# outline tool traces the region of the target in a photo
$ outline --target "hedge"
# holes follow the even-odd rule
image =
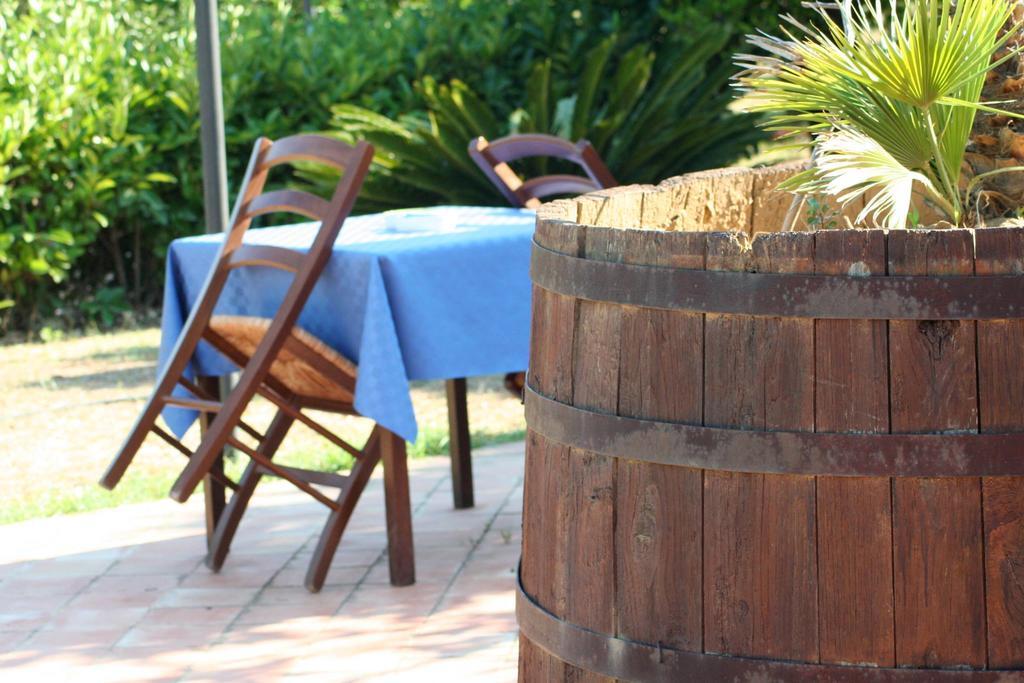
[[[0,0],[0,336],[55,320],[65,326],[115,323],[120,311],[157,304],[166,247],[172,238],[203,231],[192,0]],[[741,32],[773,23],[780,8],[798,11],[799,2],[697,1],[679,2],[495,0],[434,0],[315,2],[313,17],[304,15],[293,2],[221,0],[221,30],[229,183],[237,181],[254,137],[326,130],[337,124],[337,107],[354,106],[394,120],[427,121],[431,99],[423,84],[464,84],[505,121],[525,106],[538,63],[549,62],[553,92],[570,93],[579,88],[580,62],[602,41],[612,37],[621,50],[640,45],[653,55],[664,45],[679,49],[677,38],[731,22],[726,40],[733,47]]]

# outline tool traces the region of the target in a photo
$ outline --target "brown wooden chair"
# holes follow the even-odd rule
[[[482,136],[470,141],[468,153],[484,173],[513,206],[531,208],[539,207],[542,199],[555,195],[580,194],[614,186],[618,184],[589,141],[583,140],[573,143],[555,136],[539,134],[524,134],[504,137],[490,142]],[[508,164],[527,157],[553,157],[571,162],[582,168],[586,176],[559,174],[541,176],[524,181]]]
[[[173,486],[170,497],[183,503],[207,475],[235,491],[216,524],[206,563],[216,572],[224,562],[237,526],[261,477],[267,473],[284,479],[331,509],[306,577],[305,586],[314,593],[321,588],[347,522],[376,464],[384,457],[386,469],[399,471],[405,485],[405,441],[377,425],[362,449],[352,446],[301,411],[306,407],[354,415],[353,398],[357,366],[296,325],[299,314],[330,257],[333,244],[357,196],[374,151],[365,141],[352,146],[323,136],[299,135],[272,141],[263,137],[256,143],[232,215],[229,230],[207,280],[151,396],[123,446],[100,481],[107,489],[116,486],[147,435],[152,431],[188,457],[188,463]],[[293,280],[274,318],[268,319],[214,315],[215,306],[231,271],[246,266],[272,267],[293,273]],[[348,476],[281,466],[272,460],[292,424],[298,420],[356,458]],[[243,244],[243,237],[254,217],[271,213],[296,214],[322,222],[307,253],[276,247]],[[296,190],[263,191],[271,168],[295,161],[315,162],[333,167],[343,174],[330,200]],[[236,385],[223,402],[183,375],[200,340],[209,343],[242,369]],[[400,558],[391,547],[392,584],[412,584],[411,529],[407,502],[394,504],[391,498],[408,492],[386,484],[389,538],[392,547],[392,530],[407,535]],[[192,408],[206,415],[207,427],[194,453],[155,422],[166,405]],[[247,406],[257,394],[274,403],[278,411],[263,434],[241,419]],[[239,482],[229,481],[216,467],[226,445],[250,457]],[[336,497],[327,496],[312,485],[337,488]],[[174,396],[175,388],[182,387],[192,396]],[[256,446],[241,440],[244,432]]]
[[[584,138],[574,143],[555,136],[539,134],[524,134],[504,137],[491,142],[481,136],[469,142],[468,153],[484,173],[514,207],[539,208],[542,199],[556,195],[579,194],[616,186],[617,182],[591,144]],[[539,156],[552,157],[569,161],[581,167],[586,176],[557,174],[541,176],[524,181],[508,164],[520,159]],[[515,396],[522,397],[525,384],[525,372],[515,372],[506,374],[504,383],[507,390]]]

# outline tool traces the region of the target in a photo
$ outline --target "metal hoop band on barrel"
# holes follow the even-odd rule
[[[534,242],[531,269],[532,282],[544,289],[575,298],[645,307],[705,313],[828,319],[977,320],[1024,318],[1024,275],[962,276],[854,276],[706,271],[589,260],[555,252]]]
[[[525,390],[526,421],[530,429],[553,441],[609,456],[666,465],[735,472],[842,476],[917,477],[948,476],[1024,476],[1024,433],[894,434],[851,434],[781,431],[752,431],[622,417],[583,409],[547,398],[528,386]]]
[[[1008,670],[955,670],[882,668],[788,662],[692,652],[622,638],[591,630],[561,619],[548,611],[524,591],[521,572],[517,572],[516,614],[521,633],[534,644],[559,659],[576,667],[618,680],[652,682],[703,681],[756,681],[760,683],[780,683],[829,681],[833,683],[954,683],[964,681],[975,683],[1006,683],[1010,681],[1024,681],[1024,672]]]

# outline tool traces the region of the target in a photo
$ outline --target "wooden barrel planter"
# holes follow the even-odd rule
[[[902,230],[821,229],[821,211],[808,230],[778,232],[791,200],[773,189],[791,167],[697,173],[650,186],[621,188],[545,205],[538,214],[533,266],[533,333],[526,405],[528,425],[522,555],[517,611],[521,631],[520,681],[1024,681],[1024,255],[1024,229]]]

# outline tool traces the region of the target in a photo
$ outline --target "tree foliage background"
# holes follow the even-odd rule
[[[304,15],[301,2],[221,0],[220,13],[229,185],[238,182],[254,138],[313,131],[372,138],[382,150],[359,211],[413,203],[502,202],[474,173],[463,153],[470,134],[539,130],[593,138],[621,181],[649,180],[693,169],[729,163],[758,138],[752,121],[728,112],[729,56],[745,31],[776,26],[779,12],[802,13],[798,1],[628,0],[363,0],[314,2],[313,16]],[[192,0],[0,0],[0,334],[34,330],[47,321],[69,326],[116,324],[121,313],[158,304],[166,246],[175,237],[203,232],[198,106]],[[431,189],[430,175],[460,193]],[[406,138],[414,149],[396,150]],[[476,118],[465,119],[467,101]]]

